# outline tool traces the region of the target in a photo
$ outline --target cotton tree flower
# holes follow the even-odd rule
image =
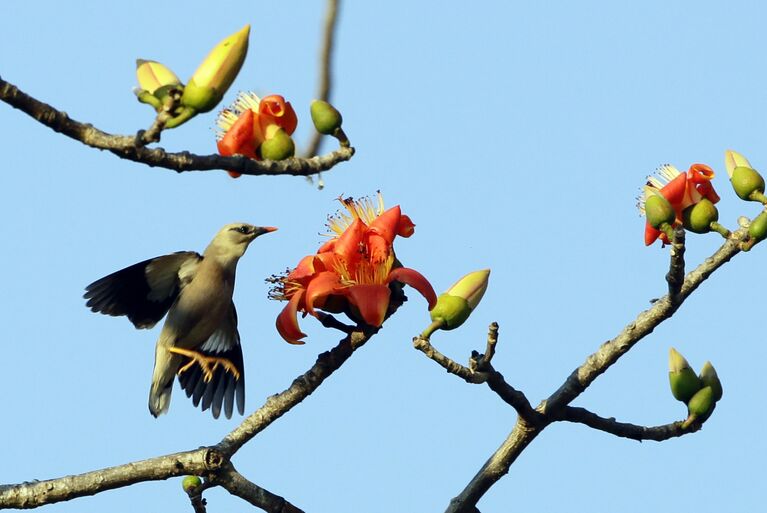
[[[670,164],[665,164],[658,169],[657,176],[649,176],[638,205],[641,214],[646,215],[645,203],[647,199],[653,195],[659,194],[668,201],[675,213],[675,223],[681,223],[683,218],[683,211],[687,208],[698,203],[704,198],[715,204],[720,200],[710,181],[714,178],[714,171],[708,166],[704,164],[692,164],[687,172],[683,173]],[[668,235],[647,221],[645,231],[645,244],[650,245],[660,238],[665,245],[670,242]]]
[[[367,199],[356,201],[349,199],[340,200],[347,211],[328,218],[328,225],[332,232],[331,239],[320,247],[316,254],[304,257],[295,268],[283,277],[276,279],[276,286],[272,293],[272,298],[289,301],[276,320],[277,330],[286,341],[298,345],[306,335],[300,330],[297,320],[298,313],[318,316],[318,310],[334,313],[346,313],[354,322],[380,328],[386,317],[391,297],[392,287],[396,282],[411,286],[424,296],[430,309],[436,304],[436,294],[427,279],[415,270],[402,267],[395,257],[393,243],[396,236],[408,237],[414,233],[414,225],[408,216],[402,214],[399,205],[384,211],[382,199],[379,195],[377,204]]]
[[[283,150],[287,147],[295,148],[291,141],[285,141],[297,128],[297,117],[290,103],[279,95],[269,95],[262,99],[252,92],[241,92],[232,105],[221,112],[217,119],[217,149],[222,156],[240,155],[259,160],[264,157],[276,160],[292,156],[292,152]],[[260,153],[263,142],[276,139],[280,147],[264,156]],[[230,171],[230,176],[239,177],[240,173]]]

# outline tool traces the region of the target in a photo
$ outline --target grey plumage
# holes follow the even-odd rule
[[[156,345],[155,360],[149,399],[149,410],[155,417],[168,411],[174,378],[178,373],[180,384],[196,407],[202,402],[202,411],[210,408],[214,417],[218,418],[223,408],[226,417],[231,418],[235,403],[240,414],[244,414],[244,367],[235,307],[232,301],[237,263],[253,239],[276,228],[258,227],[242,223],[223,226],[201,256],[195,252],[180,252],[143,261],[109,275],[88,285],[84,296],[92,311],[115,316],[125,315],[139,329],[151,328],[168,313]]]

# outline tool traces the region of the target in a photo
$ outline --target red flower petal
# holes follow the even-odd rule
[[[648,246],[654,243],[658,238],[661,234],[661,232],[653,227],[647,222],[646,223],[644,238],[645,245]]]
[[[373,220],[370,225],[370,231],[379,235],[384,238],[390,246],[393,242],[394,238],[397,234],[399,225],[401,218],[401,210],[399,204],[387,210]]]
[[[388,281],[398,281],[410,286],[417,290],[427,300],[430,310],[436,305],[437,297],[433,288],[426,278],[418,272],[412,269],[401,267],[392,270],[388,277]]]
[[[223,156],[231,156],[237,154],[241,154],[255,159],[255,151],[256,145],[253,140],[253,119],[254,113],[250,110],[245,110],[224,135],[217,143],[219,153]]]
[[[339,276],[335,272],[329,271],[325,271],[315,275],[308,284],[306,290],[306,312],[316,316],[315,308],[315,303],[319,302],[327,296],[337,293],[341,285]]]
[[[704,164],[697,163],[690,166],[688,173],[689,178],[693,183],[698,184],[709,182],[714,178],[715,174],[712,168]]]
[[[669,202],[676,211],[684,201],[687,189],[687,174],[682,173],[667,184],[659,191]]]
[[[259,104],[259,114],[262,116],[261,125],[263,131],[268,124],[276,124],[282,128],[290,135],[294,132],[297,126],[297,117],[290,103],[285,101],[284,97],[277,95],[270,95],[263,98]]]
[[[356,264],[363,254],[364,250],[363,240],[368,230],[367,226],[361,219],[357,218],[344,231],[341,236],[337,239],[333,249],[334,254],[342,258],[345,263],[350,267]]]
[[[405,238],[409,237],[414,234],[415,229],[415,225],[410,218],[406,215],[402,215],[399,221],[397,228],[397,235],[401,236]]]
[[[343,289],[344,294],[347,296],[352,304],[357,307],[361,316],[367,324],[376,327],[380,327],[384,320],[389,303],[390,295],[390,290],[387,285],[367,284],[355,285]]]
[[[293,344],[305,344],[300,339],[307,336],[300,330],[297,319],[297,313],[299,305],[304,295],[304,290],[299,290],[291,297],[288,303],[276,319],[276,327],[279,333],[286,342]]]

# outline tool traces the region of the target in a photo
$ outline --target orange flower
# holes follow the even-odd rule
[[[676,214],[676,223],[681,223],[683,210],[705,198],[716,204],[720,199],[710,182],[714,177],[714,171],[708,166],[704,164],[693,164],[686,173],[682,173],[673,166],[667,164],[658,168],[657,176],[649,176],[638,205],[640,210],[644,215],[644,200],[651,194],[659,193],[670,203]],[[649,246],[659,238],[664,245],[670,242],[666,234],[646,223],[645,234],[645,244]]]
[[[280,127],[290,136],[297,128],[297,117],[291,105],[280,95],[271,95],[260,99],[254,93],[242,92],[231,106],[220,113],[217,119],[217,146],[219,153],[223,156],[241,155],[260,160],[259,148],[264,141],[270,139]],[[233,171],[228,172],[234,179],[242,174]]]
[[[303,343],[300,339],[306,336],[298,327],[297,312],[317,316],[319,310],[335,313],[345,313],[356,322],[378,327],[384,322],[391,297],[391,283],[398,282],[413,287],[425,297],[431,310],[436,303],[436,294],[427,279],[415,270],[402,267],[396,259],[393,248],[393,240],[397,235],[408,237],[414,233],[414,225],[408,216],[402,215],[399,205],[385,211],[380,193],[377,205],[367,199],[356,201],[349,199],[340,200],[348,211],[329,218],[328,226],[334,233],[333,238],[321,246],[316,254],[304,257],[288,275],[278,281],[277,290],[273,297],[289,301],[276,320],[277,330],[286,341],[296,344]]]

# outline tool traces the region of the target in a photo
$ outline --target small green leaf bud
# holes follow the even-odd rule
[[[732,186],[739,198],[746,200],[754,200],[754,193],[763,194],[765,190],[765,180],[757,171],[749,167],[745,167],[739,166],[734,169],[731,178]]]
[[[749,228],[749,236],[757,242],[767,238],[767,211],[764,211],[751,221]]]
[[[190,476],[185,477],[182,482],[182,487],[184,491],[188,493],[198,487],[202,485],[202,480],[197,476]]]
[[[688,404],[688,409],[690,416],[694,415],[696,417],[702,417],[708,413],[714,403],[714,393],[712,387],[708,386],[705,386],[696,393],[690,400]]]

